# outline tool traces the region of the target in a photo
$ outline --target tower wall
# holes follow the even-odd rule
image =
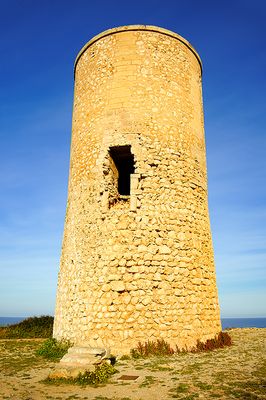
[[[201,66],[199,56],[187,41],[174,33],[161,28],[146,26],[127,26],[106,31],[92,39],[79,53],[75,67],[75,86],[68,198],[55,315],[54,336],[59,339],[66,338],[77,344],[85,342],[92,346],[108,346],[115,350],[126,352],[138,342],[163,338],[172,344],[192,346],[198,339],[206,340],[221,330],[207,199],[207,185],[201,85]],[[118,177],[133,157],[134,165],[130,175],[130,194],[118,188]]]

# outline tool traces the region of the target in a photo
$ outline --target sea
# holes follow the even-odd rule
[[[259,318],[221,318],[222,325],[222,329],[233,328],[253,328],[251,327],[260,328],[266,328],[266,317],[263,317]],[[0,326],[5,326],[17,323],[25,319],[27,317],[0,317]]]
[[[28,317],[0,317],[0,326],[5,326],[15,324],[22,321],[23,320],[27,318]]]

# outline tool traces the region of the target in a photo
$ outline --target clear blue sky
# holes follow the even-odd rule
[[[73,63],[78,51],[91,37],[109,28],[130,24],[143,24],[156,25],[175,31],[190,41],[200,54],[203,62],[203,83],[209,186],[209,202],[221,312],[223,317],[266,316],[266,232],[266,145],[266,103],[265,99],[266,87],[266,2],[262,0],[185,1],[173,0],[111,0],[92,1],[78,0],[0,0],[0,132],[1,136],[0,157],[0,316],[53,315],[67,192],[73,92]]]

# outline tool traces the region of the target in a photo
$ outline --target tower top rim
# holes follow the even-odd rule
[[[192,52],[195,56],[199,63],[201,70],[202,74],[202,63],[199,55],[193,46],[184,38],[178,34],[170,30],[161,27],[150,25],[128,25],[124,26],[121,26],[109,29],[104,31],[93,37],[82,47],[77,56],[75,60],[74,67],[74,77],[77,64],[82,54],[94,43],[103,37],[122,32],[129,31],[146,31],[157,32],[174,38],[180,41],[188,47]]]

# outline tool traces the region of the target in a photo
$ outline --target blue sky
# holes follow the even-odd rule
[[[0,316],[20,316],[53,314],[62,237],[67,191],[73,93],[73,63],[78,52],[90,38],[104,30],[117,26],[132,24],[156,25],[175,31],[190,41],[200,54],[203,62],[203,86],[209,186],[209,202],[221,313],[223,317],[266,316],[266,206],[266,137],[265,133],[266,107],[266,63],[265,40],[266,3],[262,0],[184,1],[174,0],[94,1],[76,0],[0,0],[0,132],[1,136],[0,157]]]

